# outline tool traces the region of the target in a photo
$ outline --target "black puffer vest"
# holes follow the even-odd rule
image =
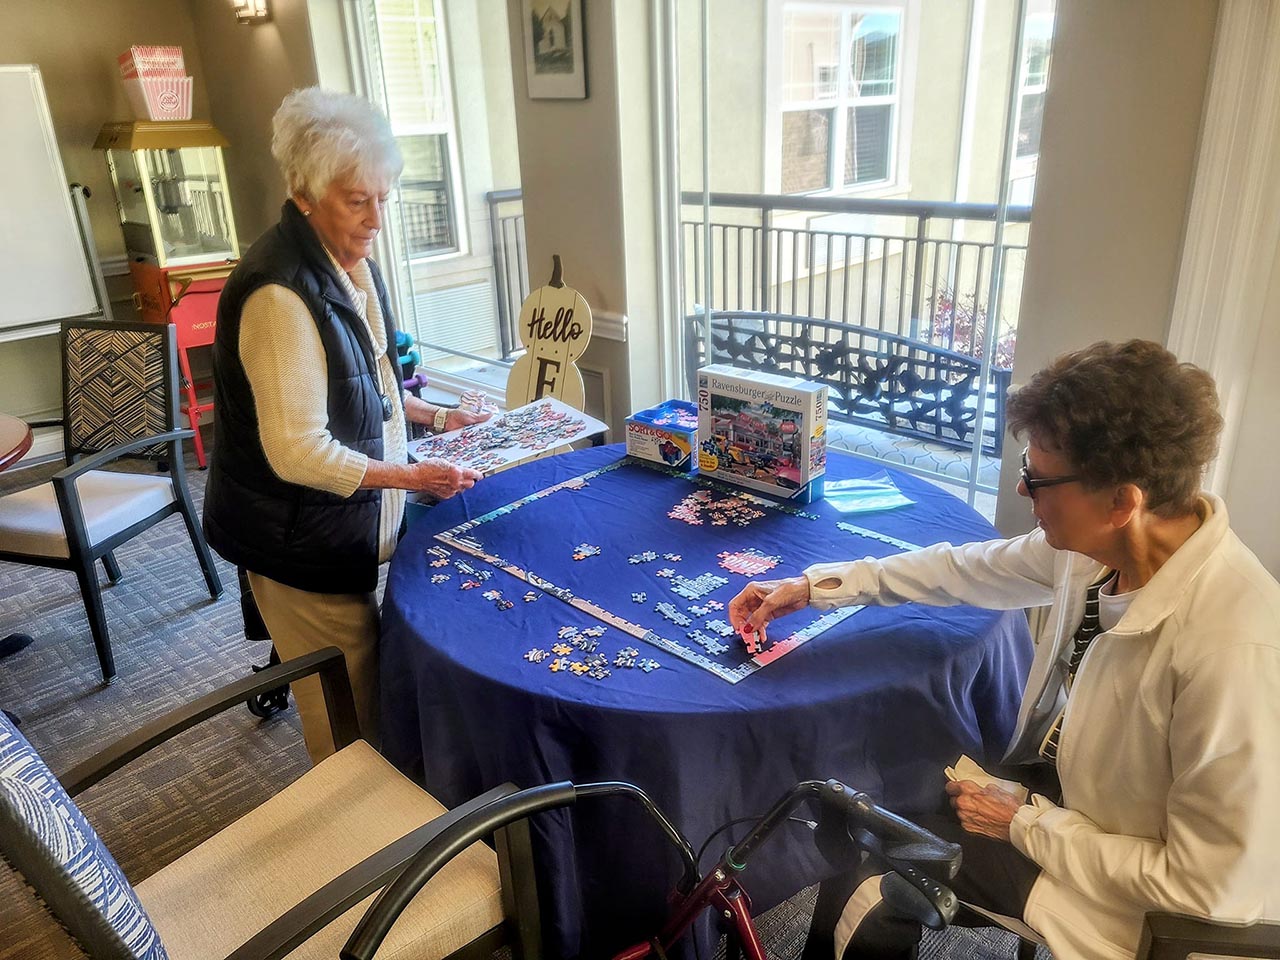
[[[211,460],[204,505],[204,527],[209,544],[228,561],[295,588],[322,593],[372,592],[377,580],[381,491],[360,489],[347,498],[281,480],[268,465],[259,437],[257,410],[238,350],[242,305],[255,290],[267,284],[283,285],[302,297],[317,326],[325,354],[326,370],[297,369],[297,377],[327,376],[329,431],[341,444],[377,460],[383,457],[383,417],[373,345],[362,321],[350,303],[319,238],[291,201],[285,202],[280,222],[251,247],[229,278],[220,297],[213,354],[216,450]],[[396,370],[394,317],[379,271],[371,267],[387,331],[388,353]],[[393,402],[400,402],[400,390],[392,388]]]

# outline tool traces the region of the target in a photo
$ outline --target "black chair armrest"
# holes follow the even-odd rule
[[[59,778],[65,789],[73,797],[155,747],[208,718],[244,702],[249,698],[313,674],[319,673],[336,748],[341,749],[360,738],[351,688],[343,653],[337,647],[329,647],[282,663],[230,684],[173,711],[121,739],[66,772]]]
[[[327,924],[386,884],[404,868],[420,850],[450,826],[492,802],[518,792],[515,784],[507,783],[476,797],[413,831],[352,867],[289,910],[227,956],[227,960],[275,960],[286,956]]]
[[[427,883],[455,856],[475,841],[524,820],[533,814],[575,804],[578,790],[572,782],[564,781],[525,789],[495,800],[453,823],[423,847],[392,882],[383,889],[358,923],[339,954],[341,960],[372,960],[390,929],[420,889]]]
[[[164,443],[176,443],[194,436],[194,431],[187,429],[178,429],[137,439],[101,451],[81,459],[54,475],[52,479],[55,485],[66,485],[85,472],[98,468],[129,453]]]
[[[1141,940],[1136,956],[1138,960],[1183,960],[1192,954],[1205,954],[1227,957],[1280,958],[1280,923],[1261,922],[1245,925],[1230,924],[1168,913],[1148,912],[1144,919]]]
[[[60,427],[64,425],[64,420],[60,418],[55,419],[47,419],[43,420],[27,421],[27,425],[32,429],[36,429],[52,427],[56,426]]]

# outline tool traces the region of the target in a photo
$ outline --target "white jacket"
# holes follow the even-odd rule
[[[1056,959],[1133,957],[1145,912],[1156,909],[1228,921],[1280,920],[1280,586],[1231,531],[1223,501],[1207,495],[1199,502],[1204,523],[1142,589],[1115,628],[1094,638],[1077,672],[1059,741],[1058,771],[1064,792],[1062,808],[1037,795],[1017,812],[1010,829],[1014,845],[1043,869],[1028,899],[1024,919],[1045,937]],[[1048,605],[1008,758],[1027,759],[1057,710],[1072,636],[1082,616],[1086,587],[1103,571],[1100,564],[1082,555],[1053,549],[1038,530],[1021,538],[954,547],[944,544],[886,559],[815,565],[807,570],[813,605],[821,609],[852,603],[892,605],[910,600],[935,605],[971,604],[993,609]],[[832,576],[841,582],[833,589],[818,589],[816,584]]]

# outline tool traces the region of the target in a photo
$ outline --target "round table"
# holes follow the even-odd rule
[[[524,658],[531,649],[550,649],[563,627],[589,628],[601,621],[499,568],[478,588],[460,589],[469,577],[435,536],[549,487],[615,463],[624,451],[608,446],[539,460],[491,477],[412,522],[392,561],[384,605],[381,656],[384,754],[450,807],[508,779],[523,787],[551,781],[629,780],[644,788],[696,845],[729,818],[761,813],[797,780],[839,778],[903,812],[941,809],[944,767],[964,752],[982,761],[998,759],[1012,732],[1032,650],[1024,615],[962,607],[867,607],[735,684],[610,626],[598,640],[611,661],[625,644],[662,664],[651,673],[610,665],[610,676],[595,680]],[[688,478],[629,464],[501,514],[462,533],[499,557],[626,618],[666,597],[683,610],[695,602],[670,595],[670,571],[713,572],[731,581],[710,596],[727,602],[750,578],[716,567],[715,550],[756,549],[780,560],[770,575],[793,575],[814,561],[896,553],[900,547],[843,530],[840,521],[918,545],[988,539],[996,534],[988,522],[952,495],[922,480],[891,471],[894,482],[915,503],[892,511],[842,514],[824,500],[797,508],[813,518],[768,510],[748,525],[683,522],[666,514],[700,487]],[[598,801],[537,818],[533,831],[548,955],[568,958],[604,956],[657,930],[679,863],[644,813],[620,801]],[[821,878],[827,870],[806,831],[797,828],[763,848],[743,881],[760,911]],[[830,455],[827,480],[878,474],[884,467],[852,456]],[[467,557],[475,571],[491,567]],[[664,636],[684,632],[665,623]]]
[[[28,452],[32,444],[32,432],[29,426],[21,419],[0,413],[0,472],[15,464]]]

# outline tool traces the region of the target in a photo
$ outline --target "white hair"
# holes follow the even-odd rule
[[[311,201],[321,199],[335,180],[347,175],[359,180],[372,179],[390,186],[399,176],[405,163],[386,116],[368,100],[352,94],[327,90],[314,86],[294,91],[287,95],[274,115],[271,151],[285,178],[290,194],[299,194]]]

